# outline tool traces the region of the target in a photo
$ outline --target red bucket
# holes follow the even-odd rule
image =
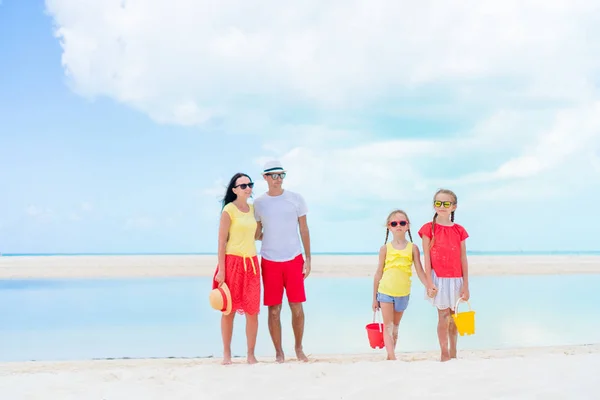
[[[376,313],[374,313],[373,319],[373,323],[366,324],[366,328],[370,346],[374,349],[379,348],[383,349],[386,346],[384,345],[383,330],[384,328],[382,323],[375,322]]]

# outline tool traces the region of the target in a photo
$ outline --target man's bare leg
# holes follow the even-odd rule
[[[280,317],[282,305],[281,304],[277,305],[268,307],[269,311],[268,320],[269,331],[275,348],[276,354],[276,362],[281,363],[285,361],[284,353],[282,347],[282,343],[281,324]]]
[[[309,361],[303,350],[302,342],[303,338],[304,324],[305,318],[302,303],[289,303],[292,316],[292,325],[294,333],[295,339],[295,350],[297,359],[304,362]]]

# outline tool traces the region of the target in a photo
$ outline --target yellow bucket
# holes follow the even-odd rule
[[[458,310],[459,302],[464,301],[461,296],[456,304],[455,312],[452,316],[454,320],[458,332],[461,336],[468,335],[473,335],[475,332],[475,311],[472,310],[469,302],[467,300],[466,302],[469,307],[469,311],[459,313]]]

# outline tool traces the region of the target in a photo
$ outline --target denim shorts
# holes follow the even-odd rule
[[[405,311],[408,305],[410,295],[395,297],[384,294],[377,292],[377,301],[385,303],[393,303],[395,312],[401,312]]]

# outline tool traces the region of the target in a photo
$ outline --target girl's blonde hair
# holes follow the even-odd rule
[[[388,216],[386,220],[386,235],[384,245],[387,243],[389,236],[389,226],[390,220],[393,215],[397,213],[399,213],[403,214],[406,218],[408,223],[410,224],[410,221],[408,216],[406,212],[400,209],[396,209],[391,212]],[[413,242],[412,236],[409,227],[408,232],[408,234],[411,242]]]
[[[438,194],[446,194],[452,197],[453,198],[453,202],[456,206],[457,202],[457,198],[456,194],[452,191],[448,189],[440,189],[434,194],[433,199],[434,203],[436,198]],[[436,220],[438,215],[436,211],[433,217],[432,221],[432,225],[431,227],[432,231],[431,233],[432,237],[429,246],[429,250],[433,247],[435,239],[434,235],[434,231]],[[452,211],[451,214],[451,221],[454,222],[455,212],[456,211]]]

